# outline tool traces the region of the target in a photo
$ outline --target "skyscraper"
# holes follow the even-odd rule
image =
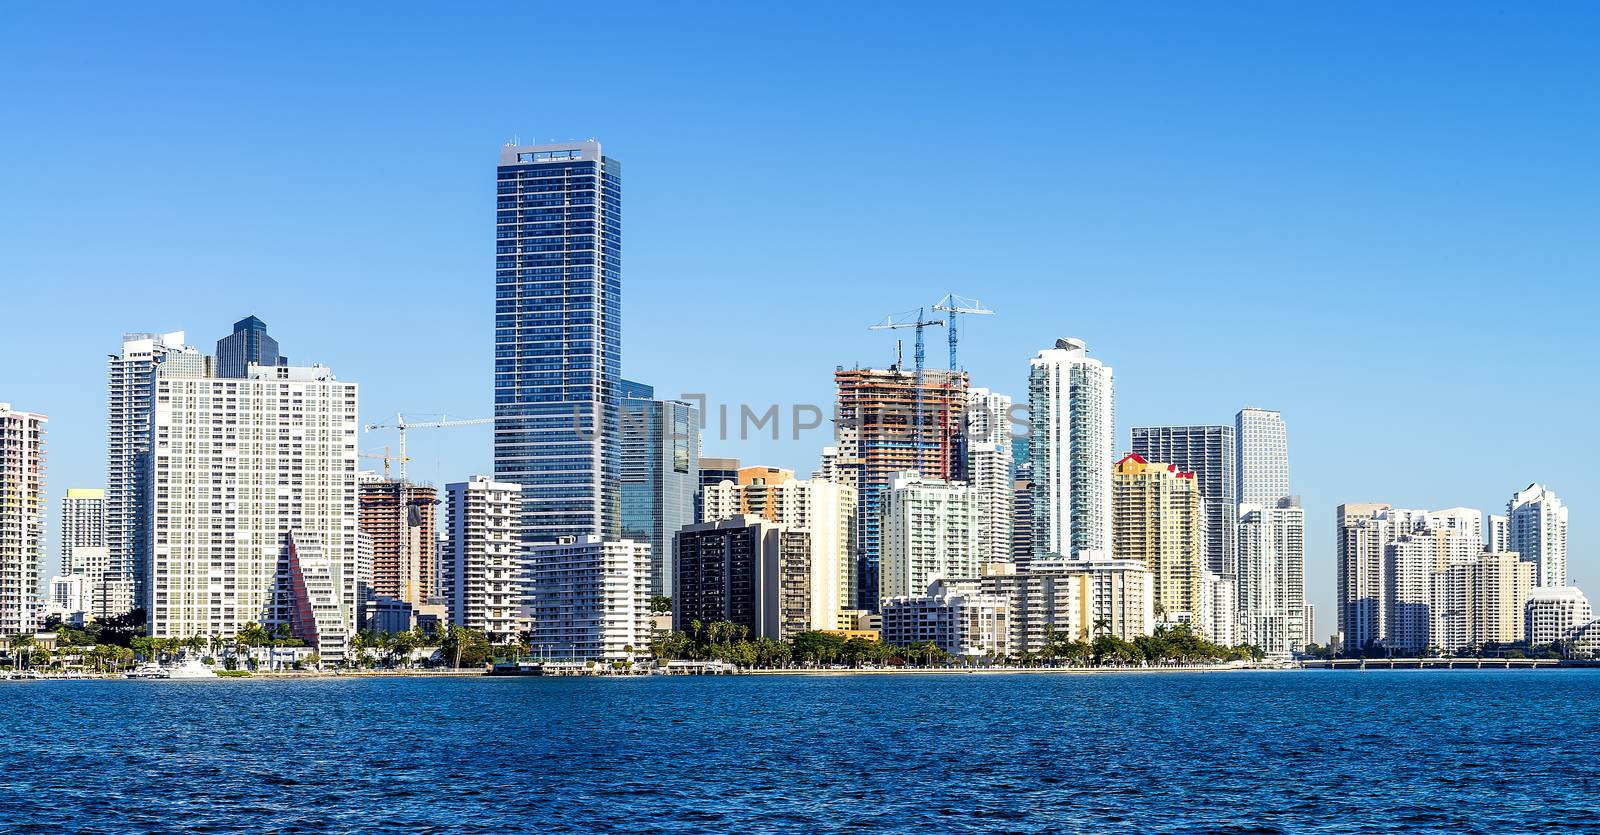
[[[1265,507],[1276,507],[1279,501],[1290,496],[1289,468],[1285,425],[1279,412],[1251,407],[1247,407],[1236,414],[1235,439],[1237,447],[1236,481],[1239,503],[1247,503]]]
[[[265,323],[253,315],[234,323],[232,334],[219,340],[216,346],[216,373],[217,377],[242,379],[246,377],[248,366],[252,364],[267,366],[287,365],[287,357],[280,355],[277,341],[267,334]]]
[[[835,447],[825,457],[824,478],[857,488],[858,511],[857,515],[859,559],[858,608],[876,611],[880,597],[878,579],[884,500],[892,479],[899,473],[916,470],[925,477],[951,480],[963,470],[961,433],[968,394],[968,378],[963,371],[926,370],[922,375],[920,396],[917,375],[895,366],[888,369],[836,369]]]
[[[1014,470],[1010,415],[1013,401],[1009,396],[974,387],[970,392],[966,419],[965,442],[967,459],[966,474],[979,514],[979,559],[984,562],[1011,562],[1012,558]]]
[[[1210,611],[1203,601],[1205,574],[1204,555],[1205,535],[1202,503],[1194,476],[1164,462],[1150,462],[1135,454],[1128,454],[1116,464],[1113,476],[1113,558],[1141,560],[1151,569],[1154,581],[1154,602],[1159,620],[1168,623],[1192,623],[1197,633],[1214,638],[1213,623],[1203,621],[1202,614]]]
[[[1109,552],[1112,546],[1112,486],[1114,407],[1113,370],[1088,356],[1082,339],[1059,339],[1054,348],[1043,350],[1030,362],[1030,425],[1029,454],[1033,467],[1034,557],[1054,555],[1070,559],[1079,551],[1091,550]]]
[[[523,484],[524,535],[529,542],[551,542],[562,536],[599,535],[610,540],[620,534],[617,491],[620,482],[619,399],[621,332],[621,165],[603,154],[596,140],[574,143],[503,147],[497,171],[494,472],[496,480]]]
[[[10,403],[0,403],[0,636],[30,633],[40,626],[39,603],[45,536],[45,425],[46,415],[12,409]]]
[[[669,595],[672,587],[672,535],[681,528],[696,521],[696,497],[700,487],[698,410],[688,403],[655,399],[653,388],[629,381],[622,381],[620,520],[623,538],[650,543],[652,560],[651,595]]]
[[[1273,656],[1286,656],[1301,649],[1311,639],[1310,624],[1305,621],[1305,511],[1290,498],[1273,507],[1246,504],[1239,507],[1237,596],[1240,639]]]
[[[106,519],[110,574],[130,590],[132,606],[149,608],[150,603],[147,585],[150,542],[150,488],[151,416],[154,409],[155,370],[159,365],[183,375],[202,376],[210,362],[196,349],[184,344],[184,332],[159,333],[124,333],[121,354],[110,355],[108,365],[108,406]]]
[[[1204,504],[1207,533],[1205,556],[1207,569],[1222,576],[1235,574],[1236,523],[1238,499],[1235,427],[1218,425],[1202,426],[1178,426],[1136,427],[1132,429],[1132,452],[1150,461],[1160,461],[1174,465],[1180,471],[1192,473]]]
[[[247,623],[288,624],[328,662],[341,661],[354,628],[358,527],[356,470],[357,384],[338,381],[327,367],[255,367],[247,379],[221,378],[162,362],[154,379],[151,451],[150,634],[154,637],[233,636]]]
[[[1568,511],[1554,491],[1540,484],[1530,484],[1527,488],[1514,494],[1508,503],[1508,527],[1507,536],[1509,549],[1536,563],[1535,584],[1540,587],[1567,586],[1567,545]]]
[[[102,618],[128,611],[132,606],[132,586],[110,575],[109,551],[106,545],[105,490],[98,488],[68,488],[60,506],[60,536],[58,550],[62,575],[81,578],[82,600],[87,616]]]

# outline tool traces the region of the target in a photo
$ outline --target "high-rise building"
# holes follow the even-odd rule
[[[484,631],[495,644],[513,639],[518,631],[516,621],[526,600],[526,580],[520,531],[520,484],[494,481],[485,476],[473,476],[469,481],[446,484],[447,525],[442,554],[442,589],[451,623]]]
[[[1032,483],[1031,464],[1018,469],[1016,477],[1012,484],[1012,519],[1011,562],[1021,565],[1025,565],[1032,560],[1034,540],[1033,527],[1033,511],[1032,507],[1034,488]]]
[[[32,632],[40,626],[40,597],[45,545],[46,415],[13,409],[10,403],[0,403],[0,637]]]
[[[81,578],[78,587],[83,608],[76,611],[87,618],[103,618],[131,609],[131,586],[117,582],[117,578],[110,575],[109,550],[106,546],[105,490],[100,488],[68,488],[60,504],[60,535],[58,551],[62,576]]]
[[[221,378],[161,363],[154,378],[150,475],[153,487],[151,495],[150,630],[153,637],[232,636],[247,623],[289,624],[329,662],[342,660],[354,627],[358,533],[356,445],[358,429],[357,384],[338,381],[327,367],[253,366],[245,379]],[[334,631],[326,621],[334,610],[345,626]]]
[[[672,535],[679,529],[696,521],[696,499],[700,484],[699,459],[699,411],[688,403],[655,399],[652,387],[624,380],[621,425],[620,521],[623,538],[650,543],[653,563],[651,585],[652,595],[669,595],[672,584]]]
[[[1205,519],[1195,477],[1165,462],[1150,462],[1135,454],[1129,454],[1116,463],[1113,473],[1113,558],[1141,560],[1151,568],[1155,580],[1154,603],[1158,619],[1168,623],[1191,623],[1197,633],[1210,637],[1213,633],[1212,623],[1201,623],[1201,613],[1210,609],[1204,602],[1204,578]]]
[[[606,542],[596,535],[565,537],[554,543],[532,546],[529,562],[529,611],[532,623],[532,653],[541,657],[562,660],[631,661],[648,653],[652,635],[649,604],[651,560],[647,543],[628,540]]]
[[[621,333],[621,165],[603,154],[597,141],[502,148],[497,171],[494,478],[523,485],[524,536],[531,542],[553,542],[559,537],[596,534],[609,541],[620,536],[617,489],[620,483],[619,400]]]
[[[371,569],[369,588],[373,594],[400,600],[415,606],[429,603],[439,595],[438,579],[436,521],[437,492],[433,486],[364,475],[358,481],[360,531],[370,537]]]
[[[1450,564],[1470,561],[1482,552],[1481,514],[1469,508],[1456,508],[1436,512],[1393,508],[1387,504],[1345,504],[1337,509],[1337,583],[1338,624],[1348,650],[1355,652],[1378,646],[1409,652],[1422,652],[1429,644],[1434,573],[1446,569]]]
[[[981,520],[977,501],[970,487],[962,483],[921,477],[913,471],[896,475],[884,500],[881,561],[881,592],[884,598],[920,595],[934,579],[977,577],[983,559],[979,535]]]
[[[1555,492],[1537,482],[1514,494],[1508,503],[1508,525],[1507,534],[1509,549],[1536,563],[1536,584],[1541,587],[1567,585],[1567,547],[1568,511]]]
[[[703,511],[702,495],[706,487],[713,487],[726,480],[737,484],[739,479],[740,459],[734,458],[697,456],[699,467],[699,490],[696,494],[694,522],[706,521]]]
[[[148,609],[150,603],[148,590],[151,509],[150,492],[151,415],[154,409],[155,370],[159,366],[181,375],[204,376],[210,361],[196,349],[184,344],[184,331],[166,333],[124,333],[121,353],[108,356],[108,405],[106,517],[110,570],[116,581],[129,591],[133,606]]]
[[[965,429],[966,475],[979,515],[979,559],[986,562],[1010,562],[1013,558],[1012,548],[1014,492],[1011,427],[1012,398],[981,388],[973,388],[969,395]]]
[[[744,628],[748,637],[787,639],[812,627],[809,593],[811,582],[809,534],[784,525],[751,516],[736,516],[729,519],[700,523],[683,528],[675,535],[677,570],[673,599],[674,629],[692,631],[693,625],[727,621]]]
[[[764,519],[807,534],[810,544],[809,629],[838,629],[841,610],[855,607],[855,515],[857,506],[854,488],[819,479],[795,480],[791,471],[751,466],[740,470],[737,482],[727,481],[705,489],[705,521],[716,521],[745,516]]]
[[[1279,411],[1248,407],[1236,414],[1235,437],[1237,459],[1235,480],[1238,492],[1238,502],[1273,508],[1281,500],[1290,496],[1289,468],[1286,429]]]
[[[1429,626],[1427,644],[1447,654],[1492,643],[1509,644],[1523,640],[1524,606],[1533,590],[1534,564],[1513,553],[1484,552],[1449,562],[1443,569],[1431,573],[1428,606]]]
[[[913,470],[931,478],[955,480],[964,468],[961,437],[968,394],[968,377],[961,371],[925,370],[921,377],[920,396],[917,375],[897,366],[886,369],[836,369],[835,446],[824,478],[856,488],[859,561],[858,608],[876,611],[880,597],[879,572],[884,504],[892,479],[899,473]]]
[[[1029,456],[1033,466],[1033,526],[1035,558],[1070,557],[1083,550],[1111,551],[1112,545],[1112,452],[1114,436],[1113,369],[1087,356],[1086,344],[1080,339],[1063,339],[1031,360]]]
[[[232,334],[219,340],[216,346],[215,366],[217,377],[242,379],[247,377],[249,365],[275,366],[288,364],[288,358],[280,354],[277,341],[267,334],[267,325],[253,315],[234,323]]]
[[[1484,547],[1486,552],[1497,553],[1511,551],[1510,542],[1510,524],[1508,516],[1491,514],[1485,517],[1486,527],[1484,533]]]
[[[1386,623],[1384,557],[1387,546],[1397,534],[1389,515],[1392,505],[1374,503],[1340,504],[1336,510],[1336,581],[1337,625],[1347,651],[1359,652],[1382,640]]]
[[[1207,569],[1217,574],[1230,575],[1236,573],[1235,559],[1238,494],[1236,481],[1238,464],[1235,445],[1235,427],[1220,425],[1137,427],[1132,429],[1132,452],[1148,460],[1165,462],[1184,472],[1192,473],[1204,504],[1207,534],[1205,557]]]
[[[1312,638],[1311,625],[1306,622],[1305,565],[1305,516],[1303,508],[1292,499],[1283,499],[1274,507],[1246,504],[1239,506],[1237,594],[1239,642],[1257,647],[1269,656],[1286,657],[1301,650]]]

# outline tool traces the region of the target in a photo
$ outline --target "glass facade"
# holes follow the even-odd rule
[[[494,467],[496,479],[523,485],[523,534],[528,542],[550,542],[561,536],[600,535],[609,539],[618,537],[620,329],[621,170],[618,161],[602,156],[599,143],[591,141],[558,145],[503,148],[497,172]]]
[[[622,400],[621,437],[620,522],[622,538],[651,544],[651,594],[670,595],[673,583],[672,537],[678,530],[696,521],[696,500],[700,478],[698,451],[698,411],[686,403],[654,399],[651,387],[624,380],[622,390],[628,394]]]
[[[241,379],[246,378],[249,364],[274,366],[287,364],[287,358],[280,355],[278,342],[267,334],[265,323],[253,315],[234,323],[232,334],[218,341],[216,348],[216,377]]]

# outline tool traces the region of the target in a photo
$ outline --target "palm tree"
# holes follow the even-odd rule
[[[1099,618],[1094,621],[1093,628],[1097,636],[1104,634],[1109,631],[1110,623],[1106,618]]]
[[[18,662],[18,669],[22,669],[25,664],[21,663],[28,660],[28,654],[24,651],[32,648],[37,642],[32,634],[18,634],[11,637],[9,643],[13,659]]]

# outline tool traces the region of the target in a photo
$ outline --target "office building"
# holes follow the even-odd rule
[[[964,437],[966,449],[966,476],[978,512],[980,560],[986,562],[1008,562],[1012,560],[1014,481],[1011,414],[1013,405],[1011,397],[975,387],[969,394]]]
[[[1294,499],[1284,499],[1274,508],[1245,503],[1239,507],[1236,586],[1238,642],[1256,647],[1271,657],[1285,658],[1300,650],[1313,639],[1306,619],[1305,560],[1305,512]]]
[[[1201,622],[1204,576],[1205,520],[1202,502],[1193,474],[1180,471],[1167,462],[1150,462],[1135,454],[1129,454],[1116,463],[1113,473],[1113,515],[1114,525],[1112,557],[1139,560],[1149,566],[1155,578],[1154,603],[1158,620],[1168,623],[1191,623],[1199,635],[1212,635],[1211,624]]]
[[[759,518],[741,515],[718,521],[699,523],[680,530],[675,537],[677,573],[673,599],[674,630],[692,631],[694,625],[728,621],[745,630],[746,637],[764,637],[785,640],[811,628],[811,577],[809,536],[805,532]]]
[[[540,657],[560,660],[617,662],[636,660],[647,655],[652,636],[649,606],[651,560],[648,543],[627,540],[607,542],[595,535],[563,538],[555,543],[532,546],[529,555],[529,611],[532,623],[532,653]]]
[[[358,529],[357,472],[357,384],[340,381],[325,367],[252,366],[246,379],[222,378],[162,362],[154,378],[151,454],[151,499],[150,630],[152,637],[233,636],[247,623],[288,624],[329,663],[343,659],[354,626]],[[335,630],[329,620],[336,611],[345,626]]]
[[[1235,421],[1236,467],[1236,482],[1239,502],[1273,508],[1281,500],[1290,496],[1289,464],[1285,423],[1278,411],[1248,407],[1237,413]]]
[[[1531,647],[1543,647],[1556,643],[1573,641],[1578,631],[1594,621],[1595,617],[1589,601],[1579,588],[1572,586],[1545,586],[1532,589],[1526,602],[1524,633]]]
[[[881,589],[884,597],[909,597],[918,594],[937,578],[974,578],[983,560],[979,535],[981,520],[977,501],[971,488],[961,483],[922,477],[912,471],[895,475],[884,501],[881,560]]]
[[[1450,654],[1491,644],[1512,644],[1524,639],[1524,605],[1533,591],[1535,565],[1513,553],[1484,552],[1450,562],[1431,574],[1428,604],[1429,629],[1425,647]]]
[[[1009,642],[1011,630],[1008,614],[1009,601],[1006,596],[985,591],[977,579],[957,580],[941,579],[933,582],[919,595],[887,597],[882,603],[882,640],[892,646],[907,647],[930,642],[945,652],[962,660],[1003,659],[1013,651]]]
[[[740,469],[736,480],[705,488],[706,521],[713,522],[741,516],[760,518],[806,534],[810,544],[809,629],[836,629],[842,610],[855,608],[855,516],[857,505],[854,488],[819,479],[795,480],[792,471],[766,467],[749,467]]]
[[[447,604],[450,623],[484,631],[493,643],[508,642],[517,636],[517,621],[527,597],[527,580],[522,553],[520,498],[521,485],[508,482],[498,482],[482,475],[445,486],[447,521],[442,550],[442,596]]]
[[[1238,466],[1235,442],[1235,427],[1219,425],[1136,427],[1132,429],[1132,452],[1149,461],[1161,461],[1172,465],[1182,472],[1192,473],[1203,502],[1206,521],[1205,563],[1208,569],[1216,574],[1229,575],[1235,574],[1236,509],[1239,502],[1236,479]]]
[[[14,409],[10,403],[0,403],[0,637],[34,632],[41,624],[40,596],[45,546],[46,480],[46,415]]]
[[[107,484],[106,489],[106,546],[109,550],[110,574],[129,594],[133,606],[148,609],[150,603],[148,590],[151,509],[150,504],[151,476],[149,469],[151,449],[151,418],[154,408],[155,369],[160,366],[174,373],[199,377],[207,373],[210,361],[196,349],[184,344],[184,332],[124,334],[120,353],[108,356]]]
[[[1508,503],[1508,523],[1507,534],[1509,549],[1536,563],[1536,582],[1539,587],[1562,586],[1567,585],[1567,544],[1568,510],[1553,491],[1541,484],[1530,484],[1527,488],[1514,494]]]
[[[596,534],[609,541],[619,537],[618,490],[620,483],[619,404],[621,324],[621,165],[603,154],[598,141],[503,147],[497,169],[494,480],[523,484],[523,533],[529,542],[554,542],[558,537]]]
[[[1086,550],[1109,551],[1112,547],[1112,486],[1114,409],[1113,370],[1087,355],[1086,343],[1078,339],[1060,339],[1053,348],[1042,351],[1030,362],[1030,422],[1029,455],[1033,468],[1033,528],[1035,557],[1070,556]]]
[[[267,334],[266,324],[253,315],[234,323],[232,334],[217,341],[215,360],[215,372],[217,377],[241,379],[247,378],[249,365],[273,366],[288,365],[288,358],[280,354],[278,342]]]
[[[436,521],[437,492],[432,486],[362,474],[358,481],[360,531],[370,537],[371,573],[369,587],[373,594],[401,600],[416,605],[431,603],[439,594],[438,579]]]
[[[697,521],[696,500],[700,487],[699,456],[699,411],[688,403],[655,399],[652,387],[624,380],[620,440],[621,450],[620,521],[623,538],[650,543],[653,562],[651,586],[652,595],[669,595],[672,584],[671,537],[679,529]]]
[[[825,479],[857,488],[858,561],[858,608],[876,611],[880,597],[879,578],[884,504],[892,479],[899,473],[914,471],[931,478],[958,480],[964,468],[961,437],[968,394],[968,377],[961,371],[925,370],[919,383],[918,374],[895,366],[888,369],[836,369],[835,445],[831,457],[825,456]]]

